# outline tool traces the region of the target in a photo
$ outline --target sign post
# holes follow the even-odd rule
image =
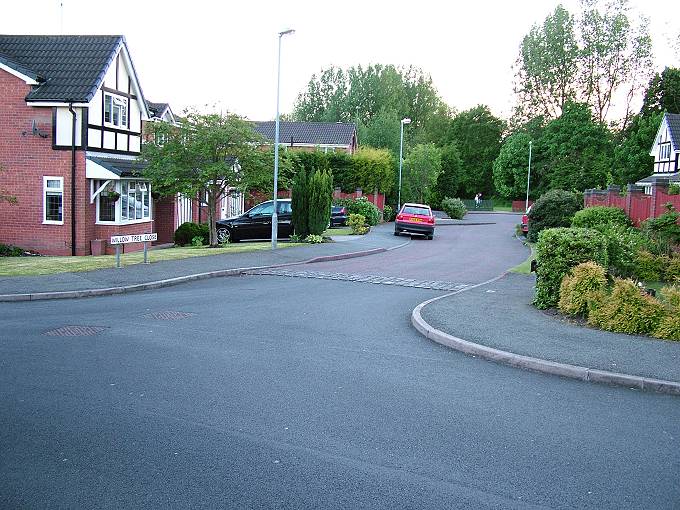
[[[144,263],[148,265],[148,243],[157,240],[157,233],[148,233],[144,234],[122,235],[112,236],[109,243],[116,246],[116,267],[120,269],[120,245],[124,244],[142,242],[144,246]]]

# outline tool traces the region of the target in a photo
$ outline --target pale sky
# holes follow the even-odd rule
[[[442,98],[458,111],[486,103],[496,115],[507,118],[512,109],[513,66],[520,42],[534,23],[540,23],[560,3],[556,0],[472,1],[395,0],[382,2],[347,0],[335,2],[300,0],[215,2],[206,0],[164,1],[134,0],[34,0],[25,3],[8,0],[0,0],[0,34],[124,34],[146,98],[156,102],[169,102],[177,114],[185,108],[216,104],[218,110],[233,112],[254,120],[272,120],[276,112],[277,32],[292,27],[297,33],[284,37],[282,46],[281,113],[290,112],[298,94],[303,91],[312,74],[332,65],[343,67],[375,63],[418,66],[431,75]],[[650,18],[657,68],[680,65],[669,43],[680,31],[669,22],[678,13],[677,0],[631,0],[634,11]],[[566,0],[561,3],[573,13],[578,11],[578,0]]]

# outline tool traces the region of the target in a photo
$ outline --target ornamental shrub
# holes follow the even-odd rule
[[[0,257],[19,257],[23,255],[25,251],[21,248],[13,245],[7,245],[0,243]]]
[[[580,194],[556,189],[547,192],[538,199],[532,206],[529,216],[529,225],[528,240],[531,242],[537,242],[539,235],[541,231],[548,228],[567,227],[571,226],[572,220],[576,212],[582,208],[582,199]]]
[[[605,297],[601,306],[591,311],[588,318],[588,323],[599,328],[611,331],[624,333],[649,335],[657,331],[665,314],[665,309],[660,302],[643,292],[632,280],[615,278],[612,293]]]
[[[574,216],[571,225],[572,227],[591,228],[596,228],[599,226],[605,226],[616,225],[624,227],[631,227],[632,223],[623,210],[615,207],[594,206],[596,207],[590,207],[577,211]]]
[[[673,254],[672,256],[664,259],[663,281],[674,284],[680,284],[680,256]]]
[[[333,188],[332,183],[332,175],[325,171],[317,171],[309,178],[307,190],[308,190],[308,224],[309,234],[320,236],[325,231],[329,224],[331,216],[331,208]]]
[[[636,262],[640,250],[647,248],[648,244],[647,238],[637,229],[633,227],[628,227],[616,224],[610,224],[608,225],[600,225],[594,228],[603,234],[607,243],[607,253],[610,273],[616,276],[628,278],[640,278],[637,271],[638,270]]]
[[[201,224],[201,225],[191,222],[185,222],[177,228],[174,234],[174,241],[177,246],[191,245],[194,238],[197,237],[203,238],[203,244],[206,244],[208,237],[208,228],[207,224]]]
[[[661,280],[664,271],[665,257],[659,256],[645,250],[639,250],[635,256],[634,260],[635,268],[634,273],[637,279],[645,281],[656,281]]]
[[[366,234],[369,229],[366,225],[366,219],[363,215],[359,214],[350,214],[348,218],[348,225],[352,230],[352,234],[359,235]]]
[[[656,218],[651,218],[642,223],[642,231],[650,239],[650,250],[657,255],[668,255],[672,253],[674,247],[680,243],[680,225],[677,224],[680,217],[680,213],[673,211],[669,211]]]
[[[671,340],[680,340],[680,288],[676,286],[664,287],[661,291],[662,302],[665,308],[666,312],[653,334],[654,337]]]
[[[292,222],[295,234],[301,239],[306,238],[309,233],[309,188],[309,176],[305,166],[300,166],[293,182],[291,194]]]
[[[378,223],[380,215],[378,208],[365,197],[359,197],[344,204],[350,214],[359,214],[363,215],[367,224],[373,226]]]
[[[558,308],[564,313],[572,315],[579,315],[586,317],[591,309],[596,308],[600,300],[607,285],[607,281],[604,268],[596,263],[590,261],[579,264],[571,269],[570,273],[563,278],[560,288],[560,294]]]
[[[554,307],[558,304],[561,284],[564,277],[571,268],[582,262],[593,261],[603,267],[607,267],[607,249],[605,237],[597,230],[578,228],[555,228],[545,230],[541,233],[536,249],[537,268],[536,273],[536,292],[534,303],[538,308],[543,309]]]
[[[324,242],[323,241],[323,237],[320,235],[310,234],[305,238],[305,242],[312,244],[316,244]]]
[[[467,209],[464,204],[462,200],[458,198],[445,197],[442,201],[441,205],[443,210],[450,218],[455,219],[462,219],[465,215],[467,213]]]
[[[386,204],[385,203],[383,210],[383,221],[386,222],[390,222],[394,220],[395,218],[395,214],[394,209],[390,206]]]

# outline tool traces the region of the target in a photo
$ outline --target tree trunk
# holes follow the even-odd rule
[[[215,214],[217,197],[216,197],[214,191],[208,191],[208,211],[209,219],[208,217],[209,233],[209,245],[212,247],[218,247],[218,242],[216,230]]]

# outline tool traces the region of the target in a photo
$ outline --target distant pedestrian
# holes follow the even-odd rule
[[[480,207],[481,203],[481,198],[482,194],[481,193],[477,193],[475,196],[475,207],[478,208]]]

